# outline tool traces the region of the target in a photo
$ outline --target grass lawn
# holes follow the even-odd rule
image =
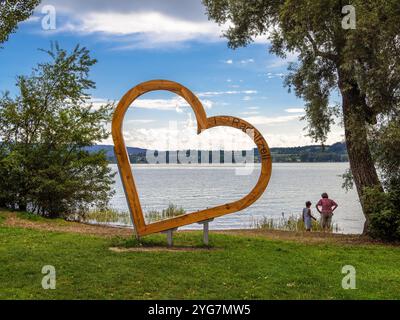
[[[166,251],[168,250],[115,252],[109,247],[125,247],[136,246],[136,241],[126,237],[111,237],[39,230],[6,225],[4,212],[0,217],[0,299],[229,299],[400,299],[400,247],[377,244],[310,243],[286,240],[271,240],[266,237],[210,233],[211,250],[201,248],[201,232],[178,232],[174,238],[176,246],[192,246],[190,250]],[[357,290],[343,290],[341,284],[343,276],[341,270],[344,265],[353,265],[357,270]],[[42,277],[41,270],[44,265],[53,265],[56,269],[57,281],[55,290],[44,290],[41,286]],[[153,235],[145,238],[144,246],[165,245],[165,235]],[[54,220],[55,224],[64,224]]]

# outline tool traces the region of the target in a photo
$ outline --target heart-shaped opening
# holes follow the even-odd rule
[[[146,118],[154,120],[150,122],[131,121],[144,118],[140,106],[144,105],[153,100],[146,96],[137,99],[124,120],[124,135],[126,140],[131,166],[143,212],[144,217],[147,224],[177,216],[190,212],[195,212],[205,208],[210,208],[240,199],[250,192],[257,182],[261,167],[259,163],[254,163],[255,146],[252,140],[243,132],[229,127],[212,128],[196,135],[196,127],[192,122],[193,114],[191,108],[185,108],[183,112],[185,116],[171,125],[171,121],[157,118],[161,112],[163,118],[170,118],[178,114],[174,111],[156,111],[146,112]],[[248,225],[252,222],[250,217],[236,215],[235,217],[221,218],[213,223],[223,228],[231,221],[236,221],[242,225]],[[119,185],[118,193],[123,194],[122,186]],[[179,163],[169,162],[172,157]],[[201,228],[196,224],[190,227]],[[132,149],[137,146],[141,149]],[[145,150],[147,145],[151,148]]]

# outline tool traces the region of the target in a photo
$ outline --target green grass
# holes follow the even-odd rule
[[[117,245],[128,247],[139,245],[135,240],[118,238],[110,239],[86,235],[50,232],[7,227],[3,224],[0,229],[0,299],[186,299],[362,299],[400,299],[400,251],[398,247],[379,245],[307,244],[285,241],[273,241],[263,238],[227,235],[210,233],[212,250],[173,251],[148,251],[118,253],[110,251],[108,247]],[[42,275],[41,270],[44,265],[54,265],[57,273],[57,289],[44,291],[41,286]],[[342,276],[341,270],[343,265],[353,265],[357,272],[357,290],[344,290],[341,286]],[[201,232],[177,233],[174,239],[176,246],[201,246]],[[145,237],[144,246],[165,244],[165,234]]]

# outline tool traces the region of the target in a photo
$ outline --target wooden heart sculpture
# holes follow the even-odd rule
[[[200,101],[190,90],[178,83],[166,80],[153,80],[139,84],[127,92],[119,102],[113,115],[112,126],[112,133],[115,151],[121,178],[132,219],[138,237],[153,233],[165,231],[186,225],[207,220],[231,213],[239,211],[249,206],[257,200],[262,194],[268,185],[271,174],[272,166],[272,162],[268,145],[260,132],[247,122],[236,117],[228,116],[216,116],[207,118],[205,111]],[[258,149],[261,162],[261,172],[257,183],[249,193],[241,199],[233,202],[167,219],[148,224],[145,222],[129,159],[122,132],[123,119],[127,110],[134,100],[145,93],[158,90],[165,90],[177,94],[186,100],[193,109],[197,122],[198,134],[207,129],[219,126],[226,126],[235,128],[241,130],[252,138]]]

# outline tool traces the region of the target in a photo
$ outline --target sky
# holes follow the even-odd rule
[[[155,79],[167,79],[181,83],[195,93],[202,102],[208,116],[229,115],[241,118],[253,124],[264,136],[270,147],[285,147],[305,145],[313,143],[304,130],[307,122],[299,120],[304,113],[304,102],[284,87],[283,79],[287,71],[288,63],[297,61],[295,54],[288,54],[287,59],[283,60],[270,53],[268,39],[264,36],[259,37],[249,46],[234,50],[228,48],[226,39],[221,36],[225,27],[208,20],[200,0],[121,0],[117,1],[99,0],[75,1],[47,0],[42,2],[30,19],[20,24],[17,33],[13,34],[0,51],[0,92],[9,91],[14,95],[18,93],[15,86],[16,75],[29,74],[37,63],[49,59],[39,48],[49,49],[51,41],[57,41],[62,48],[71,49],[77,44],[87,47],[98,62],[92,69],[90,76],[96,83],[96,88],[90,92],[95,106],[110,101],[117,102],[131,88],[144,81]],[[183,99],[169,92],[160,91],[146,94],[135,101],[125,116],[123,132],[127,146],[161,150],[172,149],[225,149],[242,150],[254,147],[251,139],[237,129],[221,127],[210,129],[198,135],[194,115],[190,107]],[[339,125],[334,125],[328,137],[328,145],[343,140],[343,128]],[[340,96],[333,96],[332,103],[340,102]],[[112,144],[111,137],[99,144]]]

